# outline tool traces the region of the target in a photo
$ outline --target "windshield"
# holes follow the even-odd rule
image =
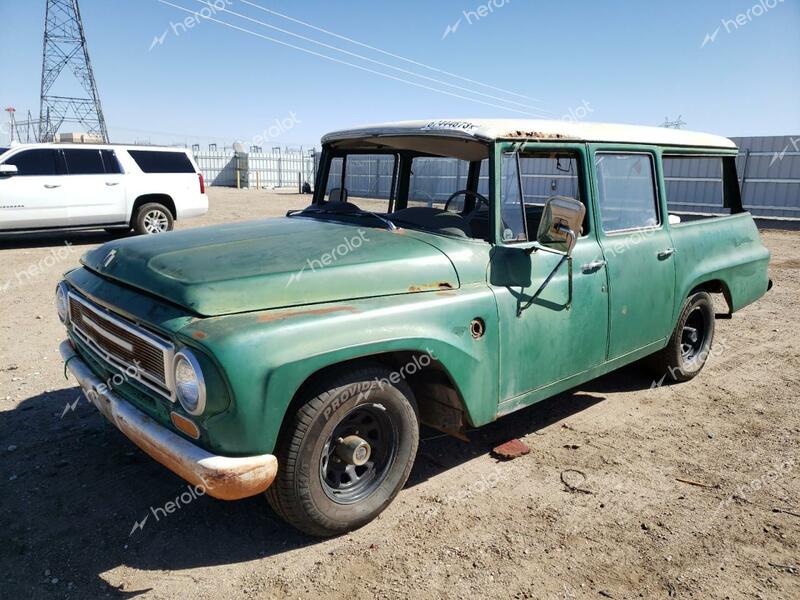
[[[407,138],[391,141],[392,147],[379,151],[326,149],[321,165],[324,187],[318,190],[313,204],[306,209],[289,214],[340,221],[363,223],[386,228],[398,227],[428,231],[434,234],[489,241],[489,192],[488,143],[459,141],[447,155],[433,155],[432,150],[442,151],[444,142],[423,138]]]

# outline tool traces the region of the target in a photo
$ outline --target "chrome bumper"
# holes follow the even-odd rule
[[[151,457],[193,485],[201,486],[207,494],[222,500],[234,500],[255,495],[265,491],[275,479],[278,465],[276,457],[269,454],[245,457],[227,457],[214,455],[200,448],[161,425],[112,391],[100,392],[102,382],[76,353],[71,342],[67,340],[60,345],[60,352],[70,372],[74,375],[87,398],[125,435]]]

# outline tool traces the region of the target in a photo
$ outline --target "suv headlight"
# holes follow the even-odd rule
[[[66,325],[68,321],[69,314],[67,290],[66,285],[62,282],[57,285],[55,293],[55,303],[58,316],[61,322]]]
[[[197,416],[203,413],[206,403],[206,390],[205,383],[200,365],[190,350],[186,349],[176,354],[174,362],[174,378],[176,395],[181,405],[189,414]]]

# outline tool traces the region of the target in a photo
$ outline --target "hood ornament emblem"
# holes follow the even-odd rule
[[[109,251],[104,260],[103,265],[103,266],[107,268],[115,258],[117,251],[116,249],[111,249],[113,250]]]

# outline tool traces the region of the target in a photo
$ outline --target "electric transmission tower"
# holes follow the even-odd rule
[[[74,124],[83,129],[85,133],[99,136],[107,144],[108,135],[86,43],[84,31],[77,0],[46,0],[46,9],[41,87],[39,136],[41,142],[52,141],[63,124]],[[66,86],[64,70],[72,73],[78,85]]]
[[[677,120],[671,120],[666,116],[664,122],[659,126],[663,128],[682,129],[686,124],[682,119],[682,115],[679,115]]]

